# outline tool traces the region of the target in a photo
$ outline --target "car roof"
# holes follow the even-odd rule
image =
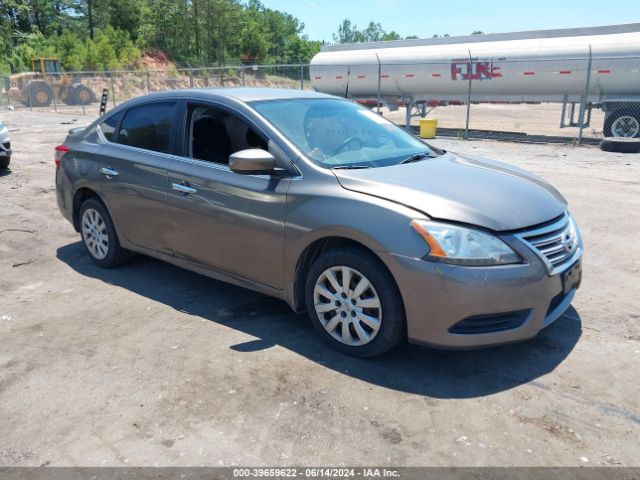
[[[194,99],[211,99],[223,97],[240,101],[245,102],[272,100],[299,99],[303,98],[308,99],[337,98],[329,95],[308,90],[277,88],[227,87],[229,88],[210,88],[196,89],[174,90],[156,93],[137,98],[136,100],[151,99],[158,99],[164,97],[180,97]]]

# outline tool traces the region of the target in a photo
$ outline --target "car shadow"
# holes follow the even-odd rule
[[[186,313],[247,333],[258,339],[229,347],[235,351],[249,353],[279,345],[322,365],[355,378],[390,389],[437,398],[471,398],[489,395],[528,383],[554,370],[571,352],[581,335],[581,318],[573,306],[561,318],[541,332],[535,339],[510,345],[482,350],[448,351],[410,345],[406,342],[382,357],[367,359],[351,358],[331,349],[322,342],[305,316],[293,313],[285,302],[197,274],[151,258],[136,256],[130,263],[115,269],[101,269],[91,262],[81,243],[77,242],[57,249],[57,258],[79,273],[128,290]]]
[[[10,175],[12,172],[10,167],[5,168],[7,169],[0,169],[0,177],[2,177]]]

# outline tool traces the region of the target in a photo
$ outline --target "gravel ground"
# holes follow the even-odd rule
[[[61,217],[55,202],[53,150],[71,126],[88,124],[90,117],[5,111],[2,120],[11,128],[14,154],[10,171],[0,174],[0,462],[0,466],[234,465],[545,466],[639,466],[640,436],[640,362],[640,221],[640,155],[605,154],[596,148],[435,139],[434,144],[447,149],[493,157],[531,170],[552,182],[567,197],[585,240],[584,282],[569,312],[530,342],[481,351],[449,352],[404,345],[382,358],[363,361],[345,357],[324,347],[304,318],[290,312],[282,302],[143,257],[115,270],[99,270],[87,258],[71,225]]]

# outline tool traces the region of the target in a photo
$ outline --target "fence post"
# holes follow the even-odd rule
[[[109,76],[110,78],[110,82],[112,97],[113,107],[116,107],[116,100],[114,82],[113,78],[113,74],[112,72]]]
[[[592,49],[590,44],[589,47],[589,55],[587,69],[587,74],[586,78],[585,89],[581,101],[580,109],[579,114],[579,133],[577,145],[581,145],[583,139],[584,121],[587,99],[589,91],[590,81],[592,62]]]
[[[300,62],[300,89],[303,90],[304,90],[304,66],[302,62]]]
[[[5,89],[7,100],[7,106],[10,110],[11,106],[11,98],[9,92],[9,91],[11,87],[10,78],[6,76],[4,78]]]
[[[150,73],[148,69],[146,69],[146,81],[148,94],[150,94]]]
[[[194,86],[193,70],[191,69],[189,70],[190,84],[190,88],[193,88]]]
[[[376,53],[376,56],[378,64],[378,69],[377,90],[377,114],[380,115],[381,111],[380,112],[381,92],[381,62],[379,58],[378,53]]]
[[[469,68],[467,73],[469,76],[468,92],[467,101],[466,122],[465,127],[465,135],[464,137],[467,141],[469,138],[469,132],[470,110],[472,90],[473,67],[473,63],[471,53],[469,49]]]

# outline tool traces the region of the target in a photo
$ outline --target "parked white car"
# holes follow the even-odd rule
[[[12,152],[11,147],[10,141],[9,132],[6,126],[0,120],[0,169],[5,169],[9,166]]]

